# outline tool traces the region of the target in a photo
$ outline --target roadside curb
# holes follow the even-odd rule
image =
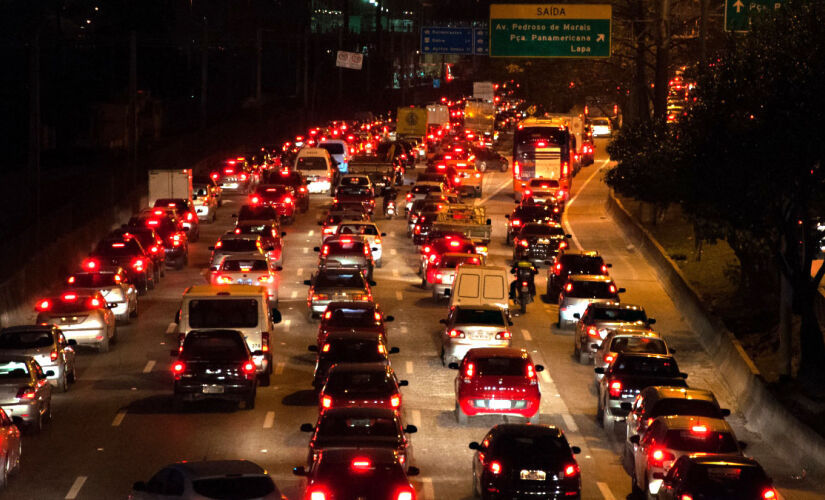
[[[772,396],[754,363],[748,356],[735,336],[707,309],[698,292],[689,283],[685,276],[660,244],[626,209],[611,190],[606,200],[606,210],[629,240],[640,250],[647,261],[652,265],[670,296],[692,329],[698,336],[701,344],[710,357],[722,380],[736,400],[739,408],[746,420],[746,426],[749,430],[761,434],[766,442],[785,460],[802,468],[810,475],[821,481],[825,475],[825,440],[794,417]]]

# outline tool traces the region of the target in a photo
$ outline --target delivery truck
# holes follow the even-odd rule
[[[152,207],[157,199],[186,199],[191,205],[193,198],[192,169],[180,169],[168,170],[154,169],[148,171],[148,205]]]

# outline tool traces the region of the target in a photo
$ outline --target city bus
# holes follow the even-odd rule
[[[526,118],[519,123],[514,133],[513,154],[514,197],[519,200],[523,191],[531,179],[538,178],[554,179],[558,181],[565,198],[569,197],[570,190],[572,183],[572,153],[573,149],[571,135],[564,121],[557,118]]]

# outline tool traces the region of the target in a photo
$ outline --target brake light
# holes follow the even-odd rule
[[[191,212],[190,212],[186,214],[186,217],[187,221],[192,221],[194,218],[194,214]]]
[[[409,192],[411,193],[407,193],[406,198],[407,200],[411,200],[413,197],[413,193]]]
[[[57,361],[59,354],[57,350],[52,350],[50,353],[50,360],[53,361]]]
[[[390,397],[390,406],[395,409],[400,408],[401,398],[399,394],[396,394]]]
[[[215,281],[219,284],[231,284],[232,282],[232,278],[227,276],[218,276]]]
[[[141,258],[137,258],[132,261],[131,266],[134,270],[138,272],[142,272],[144,269],[145,265],[145,261]]]
[[[327,495],[325,491],[317,488],[310,490],[308,496],[309,500],[328,500]]]
[[[703,425],[695,425],[691,427],[691,432],[695,434],[705,434],[709,431],[708,430],[707,426]]]
[[[567,283],[564,288],[565,292],[571,292],[573,288],[573,284],[571,283]]]
[[[622,391],[622,385],[621,381],[612,381],[609,386],[609,394],[611,398],[617,398],[621,397]]]
[[[69,284],[73,284],[75,282],[76,278],[73,276],[69,276],[68,280],[67,278],[67,283]]]
[[[603,265],[602,264],[601,269],[602,274],[608,274],[608,269],[607,265]]]
[[[256,373],[255,372],[256,368],[254,362],[250,361],[246,361],[242,366],[242,370],[246,376]]]
[[[454,181],[457,185],[458,184],[461,182],[461,177],[459,176],[455,176]]]
[[[329,253],[329,247],[328,245],[324,245],[322,249],[322,255],[327,256]]]
[[[532,190],[528,189],[525,189],[524,191],[524,195],[527,196],[531,196],[532,194]]]
[[[292,198],[289,196],[287,196],[283,198],[283,203],[288,204],[292,204],[293,202]]]
[[[351,465],[352,470],[358,472],[363,472],[370,469],[372,465],[371,461],[367,458],[356,458],[352,460]]]
[[[468,362],[465,368],[465,376],[471,379],[474,375],[475,371],[474,363],[470,362],[469,364]]]
[[[562,165],[562,174],[561,174],[563,177],[568,175],[569,163],[565,161]]]
[[[70,292],[68,293],[64,293],[60,298],[64,301],[70,301],[68,302],[74,301],[78,298],[77,294]]]
[[[592,326],[587,328],[587,335],[593,338],[600,338],[600,336],[597,328]]]
[[[652,450],[650,454],[650,458],[653,463],[660,466],[666,461],[671,461],[675,459],[675,456],[671,453],[661,448],[657,448]]]
[[[605,363],[611,363],[614,361],[615,357],[613,354],[606,354],[603,359]]]
[[[266,353],[267,352],[269,351],[270,347],[270,336],[269,332],[262,332],[262,352]]]
[[[155,219],[148,219],[145,223],[149,226],[159,226],[159,221]]]
[[[529,242],[525,239],[523,240],[519,240],[519,244],[523,247],[527,248],[529,246]]]
[[[329,298],[328,294],[319,293],[321,294],[319,294],[317,293],[312,295],[312,300],[328,300]]]
[[[85,269],[90,270],[94,270],[98,268],[99,267],[99,263],[97,260],[93,259],[87,259],[83,261],[82,266]]]
[[[458,241],[454,240],[449,242],[450,246],[456,248],[454,247],[459,247],[461,243]]]
[[[94,309],[102,307],[102,301],[95,297],[93,297],[89,299],[87,307],[91,309]]]
[[[241,181],[246,181],[248,179],[248,175],[245,173],[241,173],[239,177]]]
[[[499,475],[502,471],[502,466],[500,462],[496,461],[491,461],[488,466],[488,470],[494,475]]]
[[[174,375],[178,376],[182,374],[184,372],[185,368],[185,364],[182,362],[178,361],[173,364],[172,369]]]
[[[521,284],[521,286],[526,287],[530,284],[526,281],[522,281]]]
[[[325,353],[330,351],[330,345],[329,343],[325,343],[322,348],[322,352],[324,352]]]
[[[213,181],[217,181],[219,177],[219,174],[213,172],[210,176]]]
[[[775,489],[771,488],[767,488],[762,494],[762,498],[766,500],[772,500],[778,497]]]
[[[515,177],[519,177],[520,175],[520,166],[518,162],[516,162],[518,161],[514,162],[513,169],[514,175]]]
[[[322,408],[327,409],[331,408],[333,402],[332,397],[327,395],[323,395],[321,399],[321,404]]]
[[[563,471],[565,477],[574,477],[579,474],[580,470],[579,466],[576,464],[570,464],[565,467]]]
[[[34,388],[26,387],[21,387],[18,392],[16,397],[19,399],[33,400],[36,396],[36,392]]]
[[[679,500],[693,500],[693,498],[691,495],[687,494],[682,494],[680,498],[679,496]]]
[[[395,500],[414,500],[414,490],[411,490],[408,486],[404,486],[398,493]]]
[[[616,289],[615,285],[611,284],[610,286],[609,284],[609,290],[611,294],[615,294],[616,293]]]
[[[536,378],[536,374],[534,366],[531,364],[527,364],[526,367],[526,374],[527,378],[533,380]]]
[[[260,203],[260,197],[256,196],[252,196],[250,199],[250,203],[254,205]]]
[[[380,343],[379,343],[377,347],[377,350],[379,354],[386,354],[386,349],[384,345]]]
[[[519,226],[521,225],[521,221],[518,219],[515,219],[511,220],[511,225],[514,226]]]
[[[42,299],[44,300],[39,301],[36,306],[36,310],[41,311],[46,311],[50,310],[52,305],[50,300],[46,299]]]
[[[546,145],[546,143],[542,141],[538,141],[536,145],[538,147],[545,147]]]

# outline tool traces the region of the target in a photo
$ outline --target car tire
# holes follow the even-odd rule
[[[245,402],[245,409],[248,410],[252,410],[255,408],[256,390],[252,389],[251,394],[246,397]]]
[[[501,172],[507,172],[509,168],[508,162],[504,159],[500,161],[500,167],[499,167]]]
[[[380,268],[383,266],[383,259],[379,259],[379,260],[375,262],[375,267]]]
[[[68,377],[69,382],[74,383],[77,381],[76,369],[76,365],[74,362],[72,365],[72,370]]]
[[[4,488],[8,485],[9,469],[10,468],[9,461],[9,455],[8,452],[4,458],[2,467],[0,469],[0,488]]]
[[[61,378],[58,382],[57,389],[62,393],[66,393],[69,389],[68,376],[66,372],[66,366],[64,365]]]
[[[487,164],[486,159],[485,161],[481,161],[478,165],[478,170],[483,173],[484,172],[486,172],[487,168]]]
[[[468,414],[464,413],[457,401],[455,404],[455,412],[456,420],[459,425],[466,425],[469,420]]]
[[[27,429],[28,433],[33,434],[37,434],[41,432],[43,428],[43,417],[38,410],[37,416],[34,422],[30,423]]]
[[[270,371],[267,370],[267,371],[263,373],[258,376],[259,384],[260,386],[264,387],[268,387],[271,383],[271,375]]]
[[[578,355],[578,360],[580,364],[588,364],[592,362],[592,359],[591,355],[580,350],[579,354]]]
[[[428,285],[426,278],[422,277],[421,284],[421,288],[425,290],[427,289]]]
[[[117,342],[118,334],[117,328],[115,324],[112,329],[112,334],[109,340],[110,343],[115,343]]]
[[[110,348],[110,340],[107,336],[104,340],[99,343],[97,348],[99,353],[105,353],[109,352]]]
[[[16,475],[20,473],[21,469],[22,445],[18,440],[18,447],[17,454],[16,463],[12,465],[9,471],[10,475]]]

